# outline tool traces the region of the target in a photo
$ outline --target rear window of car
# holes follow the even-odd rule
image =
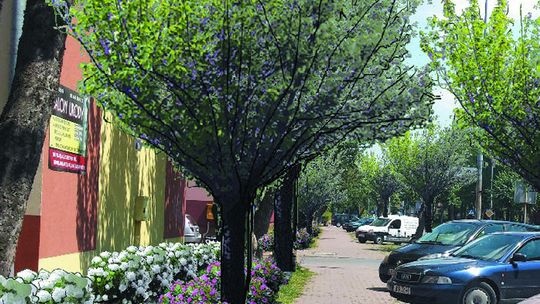
[[[505,230],[507,231],[516,232],[530,232],[539,231],[538,228],[531,226],[516,224],[508,224],[505,226]]]
[[[378,218],[380,219],[375,220],[371,225],[371,226],[378,227],[382,227],[387,225],[390,221],[390,219]]]
[[[450,222],[438,226],[434,228],[432,232],[424,235],[419,239],[418,238],[417,243],[425,243],[445,245],[461,245],[465,243],[477,230],[478,226],[470,223]]]

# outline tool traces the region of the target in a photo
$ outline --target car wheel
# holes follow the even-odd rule
[[[379,277],[380,279],[383,283],[387,283],[390,280],[391,276],[379,273]]]
[[[484,282],[478,282],[471,285],[465,290],[462,302],[464,304],[497,304],[497,299],[496,294],[492,287],[488,284]]]
[[[377,236],[374,242],[374,243],[378,244],[382,244],[383,242],[383,240],[381,236]]]
[[[358,238],[358,241],[361,243],[366,243],[366,239],[360,238]]]

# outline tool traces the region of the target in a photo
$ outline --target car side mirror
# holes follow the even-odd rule
[[[520,253],[516,253],[512,256],[511,261],[511,263],[522,262],[526,262],[527,260],[527,256],[524,254]]]

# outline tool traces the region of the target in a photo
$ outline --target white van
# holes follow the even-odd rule
[[[375,243],[380,244],[385,241],[404,242],[408,241],[414,235],[419,224],[419,219],[415,217],[394,215],[390,215],[387,217],[380,217],[369,225],[359,227],[356,231],[356,236],[360,243],[364,243],[369,240]]]

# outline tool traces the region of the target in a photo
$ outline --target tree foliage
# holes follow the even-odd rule
[[[462,125],[476,126],[484,130],[476,136],[479,143],[500,162],[510,167],[540,191],[540,19],[534,20],[530,13],[520,17],[518,32],[513,32],[514,21],[507,15],[507,0],[498,0],[497,5],[486,22],[480,14],[478,0],[470,0],[470,5],[460,14],[456,14],[454,2],[448,0],[444,0],[444,18],[433,17],[430,22],[432,31],[422,35],[422,47],[432,60],[432,65],[437,71],[440,78],[441,85],[452,92],[463,108],[456,113]]]
[[[243,301],[236,291],[243,276],[243,219],[258,189],[270,183],[285,172],[348,137],[354,137],[366,141],[394,136],[422,123],[430,114],[432,101],[431,84],[427,71],[408,66],[403,62],[409,54],[405,48],[412,34],[410,18],[419,0],[310,1],[306,0],[236,1],[199,0],[195,1],[151,0],[80,0],[71,8],[63,0],[52,0],[52,4],[68,23],[68,33],[77,39],[90,57],[91,63],[83,66],[84,77],[81,90],[96,97],[103,108],[115,114],[117,124],[155,148],[164,152],[178,165],[202,182],[222,207],[223,223],[222,278],[224,299],[234,303]]]
[[[340,167],[336,164],[336,159],[331,156],[322,156],[314,160],[307,165],[300,177],[298,183],[298,199],[299,223],[301,227],[305,227],[311,232],[313,220],[322,214],[330,204],[337,204],[346,200],[347,193],[341,190],[340,184],[342,175],[340,171]]]
[[[467,148],[468,144],[467,136],[462,130],[455,128],[450,128],[439,130],[429,128],[418,133],[406,135],[402,137],[390,140],[384,147],[384,152],[405,185],[417,193],[423,202],[423,217],[426,231],[431,232],[433,206],[434,200],[440,195],[456,186],[472,182],[474,174],[465,168],[469,157]]]
[[[114,1],[80,0],[69,16],[77,20],[72,33],[92,57],[92,63],[84,66],[85,78],[82,88],[86,93],[96,96],[104,108],[116,113],[118,123],[153,146],[163,151],[203,182],[218,199],[225,193],[251,192],[273,180],[294,163],[317,154],[326,146],[340,140],[354,130],[357,136],[364,139],[392,136],[417,124],[429,115],[431,99],[429,77],[424,73],[401,63],[408,55],[404,47],[410,39],[411,29],[409,18],[416,5],[408,1],[313,2],[309,1],[244,1],[233,3],[217,1]]]

